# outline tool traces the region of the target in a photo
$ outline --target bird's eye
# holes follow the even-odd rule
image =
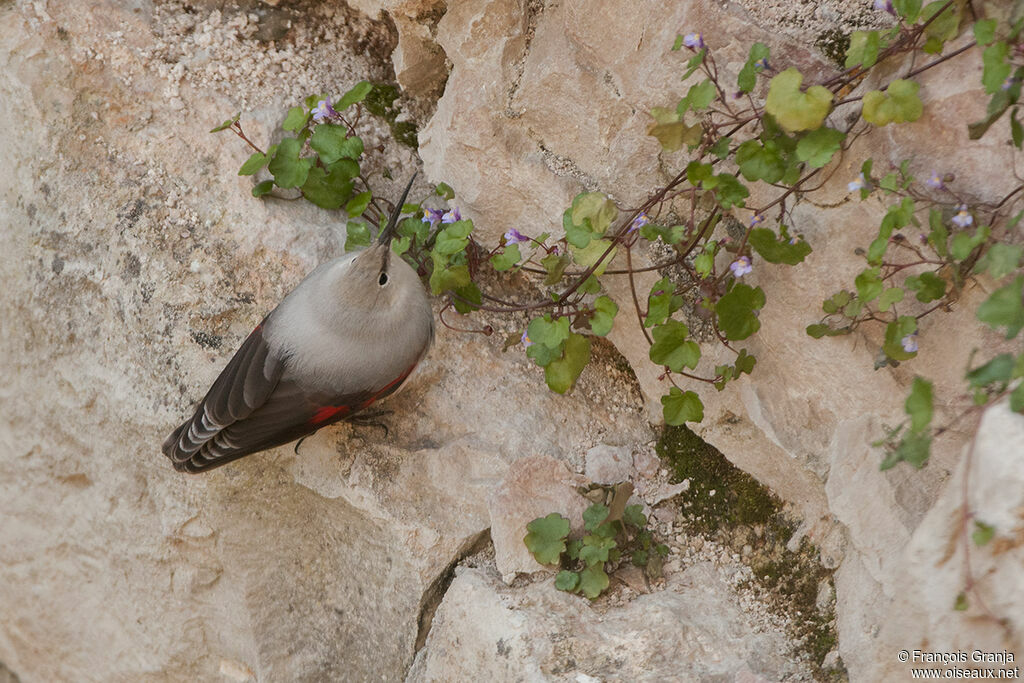
[[[388,277],[387,273],[382,271],[379,276],[378,280],[379,286],[385,286],[388,282]]]

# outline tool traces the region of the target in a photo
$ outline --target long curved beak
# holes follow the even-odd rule
[[[413,183],[418,173],[414,173],[410,179],[400,199],[394,208],[385,227],[381,232],[378,239],[378,243],[389,245],[396,233],[396,229],[399,217],[402,213],[402,208]]]

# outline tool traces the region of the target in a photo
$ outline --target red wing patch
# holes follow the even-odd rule
[[[339,415],[342,416],[347,415],[351,408],[349,405],[341,405],[339,406],[325,406],[319,409],[314,415],[310,421],[311,424],[318,424]]]

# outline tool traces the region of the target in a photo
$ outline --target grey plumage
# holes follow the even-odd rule
[[[391,252],[390,243],[411,183],[411,179],[378,242],[365,250],[337,258],[318,267],[289,294],[247,338],[205,396],[192,418],[178,427],[164,442],[163,451],[179,471],[204,472],[252,453],[285,444],[335,422],[351,417],[398,389],[426,353],[433,339],[434,325],[430,305],[416,272],[402,259]]]

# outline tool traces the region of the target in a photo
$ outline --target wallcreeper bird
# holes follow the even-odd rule
[[[425,355],[435,335],[432,309],[416,272],[401,258],[391,252],[390,245],[410,187],[411,179],[376,244],[358,252],[344,255],[319,266],[290,293],[249,335],[202,400],[193,417],[175,429],[161,448],[177,470],[195,473],[210,470],[242,457],[296,440],[332,423],[351,418],[398,389]]]

